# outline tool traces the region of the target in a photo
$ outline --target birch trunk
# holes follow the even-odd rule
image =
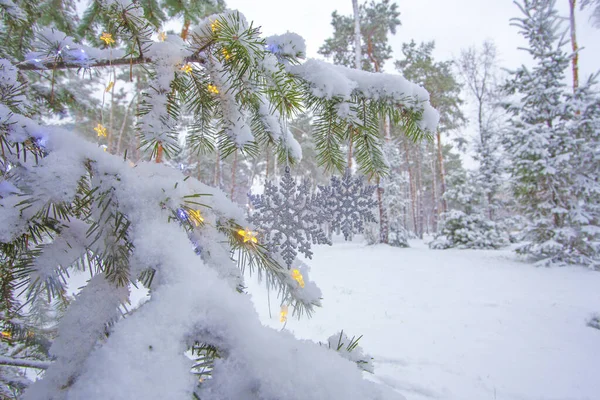
[[[361,69],[361,61],[362,57],[361,52],[361,43],[360,20],[360,15],[358,3],[358,0],[352,0],[353,5],[354,19],[354,30],[355,52],[355,68],[359,70]]]
[[[578,47],[576,35],[576,27],[575,14],[576,0],[569,0],[570,12],[570,26],[571,42],[573,54],[572,64],[573,86],[573,91],[575,92],[579,86],[578,67]]]

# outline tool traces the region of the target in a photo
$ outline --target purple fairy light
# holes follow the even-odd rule
[[[183,209],[179,208],[178,210],[177,208],[177,216],[182,222],[185,221],[189,221],[187,212]]]

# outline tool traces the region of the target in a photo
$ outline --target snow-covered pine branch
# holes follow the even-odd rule
[[[168,34],[161,43],[151,40],[153,26],[139,3],[124,1],[94,2],[84,17],[86,43],[56,29],[25,29],[21,44],[10,39],[0,46],[11,59],[0,59],[0,234],[3,299],[1,305],[3,334],[12,341],[34,341],[38,332],[16,332],[21,303],[44,296],[61,299],[66,307],[46,356],[52,361],[42,378],[25,391],[24,398],[183,398],[308,399],[397,399],[402,397],[363,379],[358,368],[330,350],[262,326],[243,287],[242,269],[257,268],[297,314],[310,313],[320,300],[320,291],[308,278],[308,267],[298,264],[296,274],[304,274],[304,285],[259,243],[246,242],[239,234],[248,226],[243,212],[221,192],[162,164],[143,162],[133,165],[121,155],[112,155],[69,131],[36,122],[36,108],[29,107],[30,82],[42,76],[49,80],[38,85],[53,111],[55,89],[64,81],[56,78],[61,69],[91,70],[128,64],[131,72],[141,64],[149,71],[149,88],[141,97],[137,125],[142,145],[158,158],[178,152],[176,137],[184,126],[183,114],[192,114],[197,122],[187,135],[207,148],[202,135],[211,135],[223,156],[240,150],[251,154],[267,143],[277,144],[280,154],[291,160],[300,156],[299,146],[287,127],[287,118],[307,108],[332,127],[322,138],[335,143],[352,127],[369,142],[359,162],[364,170],[382,173],[381,137],[374,133],[373,122],[384,116],[404,126],[409,134],[419,138],[435,128],[437,117],[427,100],[427,92],[398,76],[375,74],[361,75],[313,61],[301,64],[299,58],[306,54],[302,39],[292,34],[266,39],[236,11],[209,17],[188,30],[187,41]],[[129,299],[128,287],[138,281],[150,290],[150,300],[122,319],[117,307]],[[84,268],[93,276],[72,302],[64,297],[69,273]],[[203,355],[211,378],[199,383],[191,372],[196,364],[185,352],[195,348],[213,349]],[[99,38],[90,35],[96,16],[112,20]],[[32,11],[13,8],[3,16],[8,25]],[[20,392],[30,383],[16,374],[13,381]],[[327,84],[311,74],[318,70],[333,78]]]

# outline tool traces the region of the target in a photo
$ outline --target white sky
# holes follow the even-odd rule
[[[503,67],[513,68],[527,62],[527,55],[516,47],[527,44],[518,34],[516,28],[509,25],[509,18],[520,16],[520,12],[511,0],[395,0],[401,13],[400,18],[402,23],[395,36],[391,36],[390,41],[396,58],[401,58],[401,44],[414,38],[417,42],[435,40],[436,44],[436,56],[440,61],[450,59],[458,55],[463,48],[479,45],[486,39],[492,39],[497,45]],[[264,35],[280,34],[289,31],[299,34],[306,39],[308,56],[319,58],[316,51],[332,33],[331,14],[334,10],[347,15],[352,13],[352,0],[226,0],[228,7],[238,10],[257,26],[261,26]],[[589,20],[589,10],[584,13],[578,12],[577,18],[578,28],[578,40],[581,47],[585,47],[580,54],[580,59],[582,78],[600,69],[600,29],[593,28]],[[568,0],[556,0],[560,14],[568,18]],[[389,65],[386,72],[393,72]],[[564,27],[568,27],[566,20]]]

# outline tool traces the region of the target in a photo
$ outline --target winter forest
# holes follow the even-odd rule
[[[512,15],[500,22],[520,38],[508,44],[521,53],[523,62],[505,62],[494,37],[473,37],[451,57],[443,58],[437,40],[417,41],[406,28],[410,0],[347,0],[344,10],[314,9],[331,23],[313,30],[324,33],[315,49],[297,32],[262,33],[265,20],[247,18],[244,7],[260,16],[260,1],[238,7],[221,0],[0,0],[0,399],[47,400],[78,399],[315,400],[590,400],[600,398],[600,91],[598,57],[580,44],[600,38],[600,0],[487,0]],[[264,11],[265,18],[303,19],[285,12],[285,0],[281,10]],[[454,0],[459,14],[466,0]]]

